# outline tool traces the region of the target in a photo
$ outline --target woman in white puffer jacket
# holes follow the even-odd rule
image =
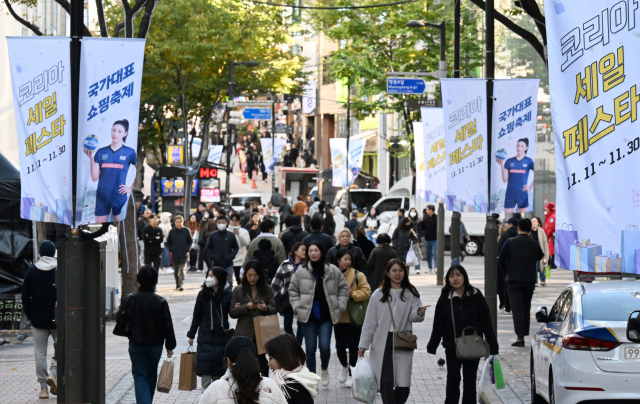
[[[382,214],[380,217],[380,227],[378,228],[378,232],[376,236],[376,237],[380,235],[381,234],[387,234],[391,237],[393,234],[396,228],[396,226],[391,223],[391,220],[388,214]]]
[[[344,229],[347,218],[342,214],[342,210],[341,208],[336,206],[333,210],[333,218],[335,222],[335,227],[334,234],[336,238],[336,240],[339,236],[340,232]]]

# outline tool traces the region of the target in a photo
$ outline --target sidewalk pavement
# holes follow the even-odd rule
[[[444,350],[440,348],[437,355],[427,355],[426,344],[429,339],[435,306],[441,287],[436,286],[436,276],[431,274],[416,275],[413,271],[410,275],[411,282],[418,288],[423,304],[429,305],[424,322],[416,325],[413,332],[418,336],[419,349],[415,351],[413,363],[412,390],[408,403],[444,403],[446,379],[446,368],[438,368],[437,358],[444,358]],[[186,334],[190,326],[193,306],[204,277],[202,273],[188,272],[184,292],[174,291],[174,281],[172,275],[161,275],[157,292],[166,298],[170,305],[178,346],[174,351],[175,359],[174,387],[169,394],[155,392],[154,403],[197,403],[201,394],[200,381],[196,390],[188,392],[178,390],[180,354],[186,351],[188,344]],[[0,388],[3,404],[55,403],[55,396],[47,400],[38,399],[39,386],[36,381],[32,337],[25,339],[22,345],[0,345]],[[498,337],[500,345],[500,357],[507,387],[499,392],[499,398],[504,404],[530,403],[529,357],[530,341],[525,348],[514,348],[509,345],[515,340],[511,315],[498,314]],[[131,366],[127,351],[127,340],[112,334],[114,323],[107,323],[106,354],[106,404],[125,404],[135,403]],[[531,337],[538,327],[534,317],[536,308],[543,305],[550,307],[566,285],[572,282],[572,274],[567,271],[555,270],[547,281],[547,287],[537,287],[532,306]],[[321,386],[315,403],[352,403],[351,390],[337,384],[340,365],[335,353],[335,347],[332,343],[332,356],[329,367],[332,383],[326,388]],[[471,284],[484,291],[483,257],[468,257],[463,264],[468,270]],[[235,327],[235,320],[230,319],[231,327]],[[50,340],[49,352],[54,351]],[[426,261],[421,266],[426,269]]]

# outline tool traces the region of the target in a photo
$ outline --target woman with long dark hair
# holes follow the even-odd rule
[[[456,339],[462,336],[463,328],[468,327],[473,327],[479,336],[483,336],[489,344],[491,354],[496,356],[499,352],[499,346],[492,326],[489,308],[484,297],[481,292],[470,284],[468,275],[464,267],[458,264],[450,267],[445,276],[445,284],[436,306],[431,337],[427,347],[427,352],[435,355],[440,342],[445,349],[447,368],[447,379],[445,404],[458,404],[460,396],[461,369],[463,377],[463,391],[462,404],[471,404],[476,402],[476,376],[479,363],[479,359],[460,360],[456,357]],[[455,319],[455,333],[454,328],[453,319]]]
[[[412,323],[424,321],[424,316],[428,306],[421,306],[420,296],[417,290],[409,281],[407,268],[402,259],[391,259],[384,274],[382,286],[373,293],[370,299],[359,343],[359,356],[364,357],[366,350],[370,350],[369,361],[376,378],[383,403],[388,404],[403,404],[407,401],[410,391],[413,350],[400,350],[394,348],[394,331],[412,332]]]
[[[406,261],[406,257],[411,245],[411,242],[415,243],[419,242],[417,236],[413,229],[412,221],[407,217],[403,217],[401,221],[398,226],[395,230],[392,237],[392,244],[398,255],[398,258],[402,260],[402,261]]]
[[[302,242],[296,242],[292,247],[287,259],[282,263],[276,272],[271,284],[274,291],[276,305],[278,312],[284,316],[284,329],[285,333],[293,334],[292,324],[293,324],[294,313],[289,301],[289,287],[293,276],[300,266],[304,266],[307,260],[306,247]],[[300,344],[303,338],[302,325],[298,322],[296,337]]]
[[[252,242],[257,236],[261,234],[260,226],[261,222],[261,218],[259,213],[257,212],[253,212],[255,213],[252,213],[249,221],[245,226],[244,228],[249,232],[249,235]]]
[[[235,287],[233,291],[230,313],[231,318],[238,319],[235,330],[234,336],[244,336],[250,339],[256,344],[255,332],[253,320],[254,317],[277,314],[274,295],[272,288],[267,283],[261,264],[255,260],[251,260],[245,267],[245,273],[242,279],[241,285]],[[264,376],[268,376],[268,366],[266,358],[264,354],[258,356],[261,371]]]
[[[228,318],[232,293],[227,282],[227,273],[223,268],[214,267],[207,272],[207,276],[197,297],[194,308],[191,326],[187,334],[189,345],[193,345],[193,340],[198,332],[197,345],[197,357],[196,372],[201,378],[203,391],[215,380],[219,379],[225,372],[223,364],[225,343],[224,335],[229,326]]]
[[[227,367],[226,373],[218,380],[212,383],[202,394],[199,404],[287,404],[287,401],[278,385],[272,380],[261,376],[260,367],[256,358],[257,352],[254,344],[249,338],[242,336],[237,336],[232,338],[226,346],[224,352],[224,362]]]
[[[298,341],[290,334],[282,334],[270,340],[265,344],[265,348],[269,356],[269,365],[273,371],[271,377],[280,388],[289,404],[313,404],[318,392],[317,387],[320,377],[313,373],[311,373],[305,365],[306,359],[306,355]]]

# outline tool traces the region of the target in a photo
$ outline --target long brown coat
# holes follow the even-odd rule
[[[250,339],[254,340],[255,332],[253,322],[253,317],[273,315],[277,313],[274,294],[271,286],[267,285],[267,296],[262,296],[259,292],[253,300],[251,297],[251,291],[245,293],[242,286],[240,285],[234,288],[231,301],[230,317],[238,320],[236,326],[234,336],[244,336]],[[257,303],[263,300],[267,307],[267,311],[263,312],[257,309],[249,310],[246,305],[252,301]],[[240,306],[235,307],[239,302]]]

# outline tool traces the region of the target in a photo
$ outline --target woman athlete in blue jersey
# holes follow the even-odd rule
[[[507,183],[507,186],[504,205],[504,213],[513,213],[517,205],[519,212],[525,212],[529,211],[529,202],[528,193],[533,187],[533,181],[527,185],[529,172],[534,170],[534,161],[530,158],[526,156],[529,146],[529,142],[528,138],[523,138],[518,140],[516,147],[516,156],[505,160],[496,158],[496,162],[501,165],[502,175],[503,182]]]
[[[125,183],[130,166],[136,168],[137,160],[136,150],[123,144],[128,136],[129,122],[124,119],[115,122],[111,129],[111,144],[97,150],[92,158],[93,152],[85,149],[85,153],[90,159],[90,173],[92,181],[98,182],[96,195],[95,218],[96,223],[107,223],[112,213],[114,221],[121,221],[121,212],[127,201],[129,195],[132,191],[134,179],[129,187]]]

